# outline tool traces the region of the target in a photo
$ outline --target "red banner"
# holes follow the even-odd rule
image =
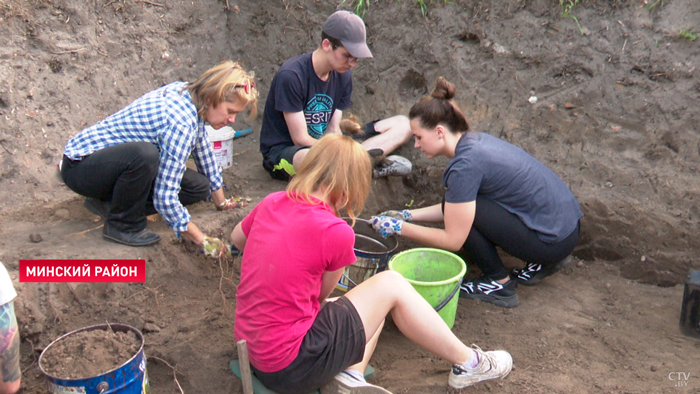
[[[144,259],[138,260],[19,260],[19,282],[146,282],[146,265]]]

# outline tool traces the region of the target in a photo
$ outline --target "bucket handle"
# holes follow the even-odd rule
[[[350,283],[355,287],[359,285],[351,279],[345,272],[343,272],[342,277],[345,277],[348,281],[350,285]],[[348,290],[350,290],[350,286],[348,284]],[[377,269],[378,269],[378,263],[377,265],[376,263],[377,267],[374,268]]]
[[[353,286],[356,287],[357,285],[358,284],[354,282],[349,276],[344,273],[341,275],[347,279],[350,284],[351,282]]]
[[[440,304],[433,308],[437,312],[438,312],[442,309],[449,303],[459,290],[461,286],[463,279],[464,278],[460,278],[457,284],[457,285],[452,291],[448,297],[443,300]]]

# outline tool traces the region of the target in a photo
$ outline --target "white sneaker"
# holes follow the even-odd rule
[[[453,365],[449,378],[449,385],[454,388],[459,389],[470,386],[482,381],[493,379],[499,379],[507,376],[511,370],[513,362],[510,354],[506,351],[501,350],[485,352],[475,345],[472,345],[472,350],[478,354],[479,358],[479,365],[474,369],[467,369],[463,366],[458,364]]]
[[[321,394],[392,394],[389,391],[381,387],[370,384],[364,381],[359,380],[349,374],[344,372],[341,372],[335,376],[333,380],[323,386],[320,390]]]
[[[373,173],[374,178],[386,177],[391,175],[396,176],[404,176],[410,174],[412,171],[412,163],[407,159],[398,155],[392,155],[385,158],[379,165],[375,166]]]

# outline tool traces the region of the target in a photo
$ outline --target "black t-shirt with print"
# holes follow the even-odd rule
[[[282,112],[304,112],[309,135],[317,139],[325,135],[328,123],[336,109],[345,110],[351,106],[352,78],[350,70],[343,73],[332,71],[327,81],[321,80],[314,71],[312,61],[312,51],[286,61],[278,71],[272,81],[265,106],[260,139],[260,150],[264,155],[271,147],[282,144],[290,147],[294,144]]]

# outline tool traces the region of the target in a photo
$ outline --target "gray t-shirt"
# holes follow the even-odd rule
[[[579,220],[583,215],[576,198],[564,182],[552,171],[542,163],[519,147],[485,133],[470,132],[463,135],[456,146],[455,156],[451,159],[443,175],[443,184],[446,189],[445,201],[451,203],[461,203],[475,201],[477,194],[492,200],[520,218],[527,227],[537,232],[540,239],[545,242],[552,243],[563,240],[575,230]]]

